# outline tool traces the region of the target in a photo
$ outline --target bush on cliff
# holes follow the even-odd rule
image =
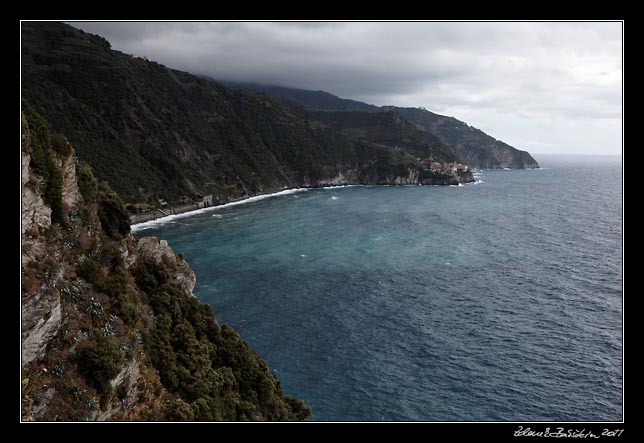
[[[77,167],[77,182],[79,187],[79,191],[86,204],[96,203],[98,192],[98,184],[92,172],[91,168],[87,162],[81,161]]]
[[[47,124],[38,113],[31,108],[27,107],[24,111],[30,134],[30,141],[31,155],[30,166],[33,168],[34,172],[42,177],[44,184],[44,188],[43,199],[51,209],[51,222],[63,225],[65,221],[63,210],[62,197],[62,178],[60,170],[57,168],[53,160],[52,144]],[[57,147],[60,140],[57,136],[54,141]]]
[[[128,213],[123,203],[116,193],[110,189],[106,182],[101,182],[98,186],[98,201],[99,203],[98,214],[104,233],[113,239],[118,239],[122,238],[130,232],[130,221]]]
[[[98,274],[99,269],[97,264],[93,260],[86,258],[77,265],[75,270],[77,275],[84,279],[90,283],[94,283]]]
[[[95,387],[101,396],[101,404],[105,405],[109,399],[112,389],[110,382],[120,371],[123,358],[118,342],[114,337],[108,336],[98,335],[93,343],[88,346],[84,347],[78,351],[77,361],[80,372],[84,375],[89,383]]]

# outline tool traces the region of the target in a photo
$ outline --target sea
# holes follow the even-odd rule
[[[231,325],[264,358],[280,380],[284,394],[302,399],[312,408],[314,421],[623,421],[623,157],[581,156],[538,156],[541,170],[483,170],[476,173],[477,183],[458,186],[357,186],[286,191],[276,196],[139,225],[134,228],[135,237],[152,236],[167,240],[174,250],[183,254],[198,277],[194,295],[211,306],[219,323]]]

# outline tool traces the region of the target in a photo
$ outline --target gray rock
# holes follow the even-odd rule
[[[26,364],[42,356],[49,341],[53,338],[60,328],[62,315],[60,300],[59,295],[45,288],[41,288],[41,290],[31,294],[22,297],[21,310],[22,321],[21,326],[22,350],[22,365]]]
[[[22,154],[22,186],[21,207],[22,211],[21,218],[21,233],[24,235],[27,230],[35,228],[33,226],[48,227],[51,225],[51,209],[46,205],[41,196],[32,190],[29,186],[30,170],[29,166],[30,156],[23,151]]]
[[[64,159],[58,159],[55,164],[60,168],[62,179],[62,196],[63,204],[70,208],[76,207],[80,199],[80,194],[77,183],[75,156],[71,155]]]
[[[165,240],[160,241],[154,237],[145,237],[138,240],[136,247],[136,253],[137,259],[146,258],[150,258],[157,262],[167,261],[173,268],[173,275],[178,286],[186,293],[196,297],[192,293],[196,283],[196,276],[185,260],[182,259],[173,251]]]

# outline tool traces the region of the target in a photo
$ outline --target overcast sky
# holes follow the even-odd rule
[[[147,57],[169,67],[226,80],[248,81],[319,90],[377,105],[417,106],[462,120],[507,143],[535,154],[554,153],[621,154],[622,145],[622,24],[618,22],[598,23],[463,23],[434,22],[414,23],[354,23],[183,22],[78,22],[70,24],[87,32],[99,34],[110,41],[114,49]]]

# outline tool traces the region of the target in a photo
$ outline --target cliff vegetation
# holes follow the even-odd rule
[[[96,179],[87,163],[77,161],[72,146],[63,135],[50,133],[48,125],[33,109],[26,109],[22,121],[22,261],[21,266],[22,418],[27,421],[164,420],[272,420],[287,421],[308,419],[311,411],[301,400],[283,395],[279,381],[259,355],[231,328],[217,323],[208,305],[201,304],[192,293],[196,279],[186,262],[163,241],[152,238],[135,239],[130,235],[129,217],[119,196],[105,183]]]
[[[235,83],[229,82],[230,85],[241,89],[261,92],[280,99],[286,102],[295,104],[305,109],[316,111],[354,111],[358,110],[377,114],[395,112],[410,124],[418,126],[436,137],[451,150],[452,155],[456,156],[455,160],[466,164],[472,168],[539,168],[538,162],[527,152],[517,149],[453,117],[444,116],[419,107],[409,108],[390,106],[384,106],[380,107],[357,101],[344,99],[323,91],[315,91],[252,83]],[[339,122],[346,127],[347,122]],[[446,159],[436,158],[438,162]],[[404,144],[397,140],[398,145]]]

